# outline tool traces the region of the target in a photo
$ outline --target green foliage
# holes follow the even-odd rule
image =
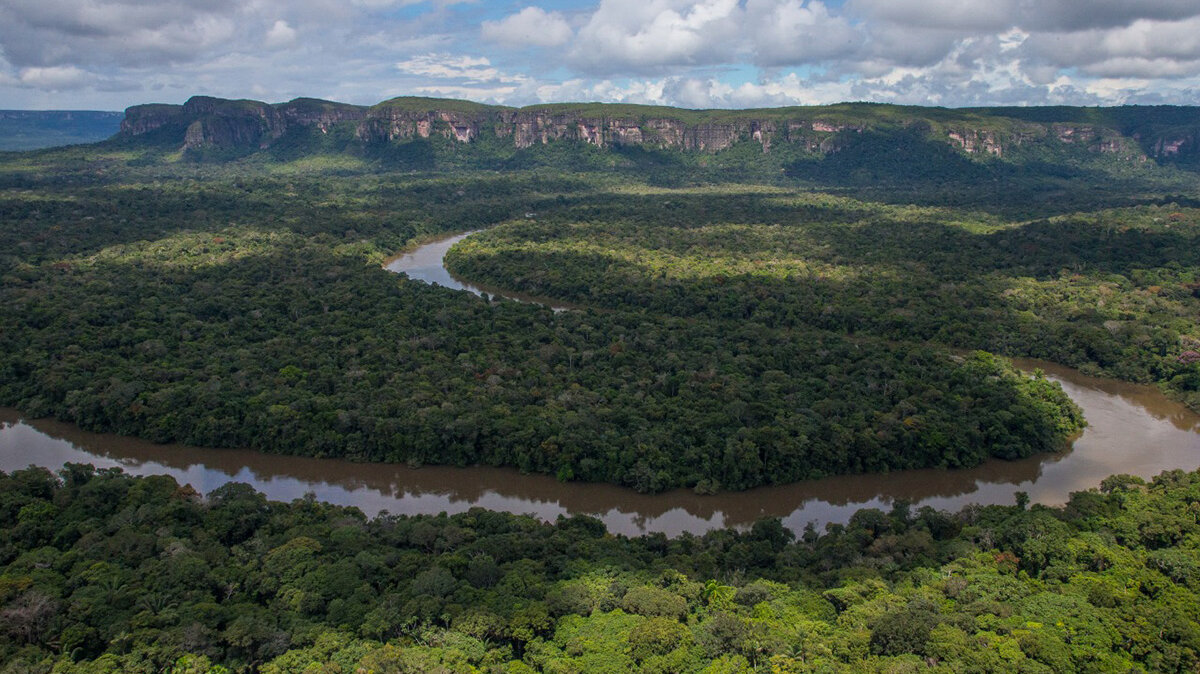
[[[738,138],[721,152],[559,142],[521,147],[486,127],[467,145],[436,134],[400,142],[361,143],[352,121],[290,131],[267,142],[180,150],[182,116],[143,136],[0,159],[0,403],[97,429],[171,441],[373,461],[504,465],[570,479],[617,482],[640,490],[744,488],[839,473],[964,465],[1060,449],[1084,422],[1058,386],[995,355],[1041,357],[1124,379],[1158,382],[1193,407],[1200,406],[1200,265],[1193,147],[1150,162],[1132,139],[1185,135],[1195,123],[1177,109],[949,111],[860,104],[754,111],[679,111],[640,106],[571,105],[512,112],[473,103],[406,98],[381,103],[376,113],[541,114],[676,120]],[[272,504],[245,485],[226,485],[202,499],[168,479],[67,465],[57,476],[33,469],[0,476],[0,657],[8,671],[526,672],[1195,671],[1200,662],[1199,474],[1173,472],[1148,482],[1118,475],[1060,508],[860,511],[847,524],[797,539],[777,520],[701,536],[618,538],[587,517],[547,524],[499,513],[375,518],[312,500]],[[454,247],[447,263],[467,278],[583,306],[568,312],[428,287],[379,268],[388,255],[434,235],[491,227]],[[750,120],[799,124],[809,142],[751,142]],[[287,108],[305,116],[355,112],[325,101],[296,100]],[[215,114],[207,132],[233,140],[245,130]],[[987,143],[1035,137],[994,157]],[[228,102],[230,113],[256,115],[262,103]]]
[[[816,328],[790,318],[792,298],[736,284],[690,297],[644,287],[636,277],[609,273],[582,302],[612,309],[555,314],[541,307],[480,299],[400,279],[377,266],[386,255],[423,236],[545,213],[554,221],[584,208],[622,209],[630,187],[538,173],[454,178],[242,176],[226,168],[178,168],[188,178],[128,180],[76,189],[57,174],[29,176],[43,185],[36,200],[14,190],[0,204],[13,226],[4,232],[0,317],[11,328],[0,334],[0,402],[101,430],[193,444],[375,461],[504,465],[586,481],[614,481],[646,492],[678,487],[739,489],[827,475],[931,466],[970,466],[992,456],[1014,458],[1057,449],[1082,421],[1056,385],[1023,377],[1005,363],[983,356],[966,359],[933,344],[848,335],[849,317]],[[509,227],[540,240],[542,223],[525,221]],[[588,266],[555,264],[551,268],[563,280]],[[697,208],[730,195],[714,188],[701,194]],[[776,199],[778,190],[761,190],[740,200]],[[668,210],[645,198],[646,219]],[[236,541],[239,524],[231,521],[222,535]],[[806,287],[787,280],[788,293]],[[721,271],[705,261],[701,273]]]
[[[386,516],[368,521],[357,511],[302,499],[289,504],[267,502],[243,486],[226,487],[203,500],[167,478],[132,476],[70,464],[57,476],[38,468],[0,475],[0,509],[33,514],[47,527],[30,530],[19,518],[0,518],[0,658],[10,671],[337,672],[480,672],[921,671],[926,665],[946,671],[1193,671],[1200,663],[1200,592],[1194,577],[1200,528],[1194,516],[1200,473],[1167,472],[1149,483],[1110,479],[1104,489],[1076,494],[1064,509],[988,507],[938,515],[958,523],[962,533],[932,536],[927,557],[897,561],[876,543],[883,537],[929,534],[933,514],[900,518],[863,510],[846,525],[800,541],[784,540],[756,558],[749,555],[779,523],[767,520],[744,532],[723,529],[701,536],[623,538],[571,519],[552,524],[478,509],[457,516]],[[227,527],[253,503],[262,510],[234,542],[225,542]],[[467,560],[490,560],[488,588],[467,580]],[[1150,522],[1173,521],[1175,546],[1161,549]]]
[[[1161,381],[1184,402],[1200,403],[1200,343],[1195,316],[1200,315],[1200,259],[1196,255],[1200,211],[1177,204],[1104,209],[1015,223],[998,214],[909,206],[758,187],[723,187],[678,189],[628,189],[623,200],[602,204],[587,203],[500,226],[455,245],[447,257],[448,266],[460,275],[499,287],[617,310],[634,305],[653,312],[708,321],[729,320],[785,329],[819,329],[881,337],[894,341],[925,341],[1016,356],[1034,356],[1133,381]],[[1035,202],[1029,209],[1053,212],[1060,204]]]

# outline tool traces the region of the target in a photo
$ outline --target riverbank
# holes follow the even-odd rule
[[[475,507],[535,515],[550,522],[562,515],[586,514],[599,518],[611,532],[629,535],[657,532],[668,534],[699,533],[728,526],[743,527],[763,517],[780,517],[791,530],[800,532],[806,524],[846,523],[854,512],[869,507],[888,509],[897,500],[953,511],[970,504],[1012,504],[1015,491],[1027,492],[1034,503],[1061,505],[1070,493],[1098,486],[1106,476],[1124,473],[1150,478],[1166,470],[1200,468],[1200,416],[1151,387],[1088,376],[1051,363],[1021,359],[1021,368],[1042,368],[1083,409],[1089,425],[1069,451],[1014,461],[992,460],[974,468],[958,470],[925,469],[881,474],[839,476],[787,485],[702,496],[685,489],[650,495],[607,484],[564,483],[543,475],[524,475],[515,470],[481,466],[465,468],[428,466],[416,469],[396,464],[379,464],[265,454],[260,452],[156,444],[140,439],[83,431],[70,424],[48,420],[25,421],[16,410],[0,409],[0,469],[8,472],[33,464],[57,470],[66,462],[121,468],[136,475],[167,474],[206,493],[230,482],[246,482],[273,500],[291,501],[312,492],[321,501],[357,507],[372,516],[384,511],[399,514],[460,513]]]

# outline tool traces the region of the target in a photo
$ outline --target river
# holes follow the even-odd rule
[[[844,476],[702,497],[684,489],[650,496],[607,484],[561,483],[551,477],[489,467],[419,467],[271,455],[245,450],[225,450],[158,444],[126,437],[85,432],[69,424],[45,420],[23,420],[17,411],[0,408],[0,470],[11,471],[33,464],[58,470],[66,461],[121,468],[132,474],[167,474],[206,493],[230,481],[246,482],[273,499],[287,501],[311,494],[324,501],[357,507],[369,514],[457,513],[476,507],[534,515],[547,520],[578,513],[596,516],[615,534],[701,532],[727,526],[745,526],[762,517],[779,517],[797,533],[807,524],[843,523],[863,507],[889,508],[896,499],[953,511],[969,504],[1012,504],[1017,491],[1027,492],[1033,502],[1054,505],[1064,503],[1071,492],[1096,487],[1107,475],[1127,473],[1149,478],[1167,469],[1200,469],[1200,416],[1151,387],[1091,377],[1051,363],[1018,359],[1022,369],[1042,368],[1083,410],[1089,425],[1069,451],[1010,462],[994,460],[968,470],[918,470],[879,475]],[[441,255],[465,234],[429,243],[389,263],[389,269],[449,287],[462,287],[443,269],[438,277]],[[426,265],[422,271],[399,264],[405,258]]]
[[[479,296],[492,296],[503,297],[517,301],[544,305],[556,312],[580,308],[575,305],[555,300],[473,283],[461,279],[452,274],[443,264],[444,256],[453,245],[480,230],[438,237],[390,259],[384,264],[384,268],[395,273],[404,273],[411,279],[452,289],[463,290]]]

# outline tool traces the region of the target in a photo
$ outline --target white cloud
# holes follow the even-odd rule
[[[297,34],[295,30],[284,20],[277,20],[267,32],[265,38],[265,45],[269,48],[280,48],[290,46],[295,43]]]
[[[516,104],[577,100],[618,101],[710,107],[734,107],[857,100],[953,105],[1150,102],[1195,103],[1200,85],[1200,3],[1196,0],[797,0],[587,0],[591,5],[552,11],[523,0],[498,20],[471,22],[475,7],[450,8],[453,0],[0,0],[0,98],[10,105],[117,108],[149,100],[180,102],[195,93],[278,101],[304,94],[364,104],[418,91]]]
[[[1031,57],[1062,68],[1080,67],[1092,75],[1120,77],[1140,73],[1150,77],[1174,77],[1196,74],[1195,62],[1200,60],[1200,16],[1182,21],[1161,21],[1139,20],[1126,27],[1103,30],[1096,29],[1069,33],[1044,33],[1031,36],[1024,45]]]
[[[746,7],[747,18],[742,32],[752,46],[757,64],[767,66],[777,66],[803,64],[851,54],[859,48],[864,40],[864,34],[844,17],[832,15],[822,2],[812,0],[805,2],[798,0],[748,0]]]
[[[1186,61],[1164,58],[1117,57],[1086,65],[1081,68],[1082,72],[1099,77],[1116,78],[1139,78],[1145,80],[1168,78],[1193,77],[1200,71],[1200,60]]]
[[[492,66],[490,60],[484,57],[457,56],[449,54],[439,54],[431,53],[411,58],[397,63],[394,66],[403,73],[442,79],[457,79],[472,83],[501,82],[516,82],[525,81],[525,77],[518,75],[509,75]]]
[[[667,90],[672,104],[693,108],[730,108],[775,107],[799,105],[820,105],[848,100],[852,95],[851,84],[831,81],[812,81],[791,73],[780,77],[745,83],[734,86],[712,78],[681,78],[670,81]]]
[[[538,102],[583,101],[616,102],[656,105],[668,104],[669,100],[664,91],[667,84],[667,79],[638,79],[618,83],[607,79],[598,81],[576,78],[555,84],[539,83],[527,90],[533,94],[532,98],[521,99],[515,102],[525,104]]]
[[[74,66],[54,66],[50,67],[31,67],[22,69],[19,74],[18,79],[23,86],[52,90],[62,90],[77,89],[88,84],[91,78],[88,73]]]
[[[597,10],[580,30],[568,55],[571,62],[578,67],[591,72],[654,71],[667,66],[715,64],[731,60],[737,52],[742,11],[737,0],[601,0]]]
[[[499,21],[484,21],[481,27],[481,35],[485,40],[509,47],[524,47],[529,46],[550,47],[559,46],[569,41],[573,35],[573,31],[564,17],[558,12],[548,12],[538,7],[530,6]]]

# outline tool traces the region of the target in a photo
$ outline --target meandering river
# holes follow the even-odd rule
[[[684,489],[650,496],[610,485],[562,483],[550,477],[488,467],[421,467],[270,455],[246,450],[225,450],[158,444],[126,437],[85,432],[69,424],[44,420],[24,420],[17,411],[0,408],[0,470],[11,471],[33,464],[58,470],[66,461],[121,468],[132,474],[167,474],[206,493],[230,481],[249,483],[272,499],[287,501],[312,493],[320,500],[358,507],[367,514],[463,512],[473,507],[532,514],[547,520],[578,513],[598,516],[614,534],[702,532],[715,528],[747,525],[764,516],[780,517],[797,533],[808,523],[846,522],[856,510],[866,507],[888,508],[897,499],[954,511],[968,504],[1010,504],[1016,491],[1026,491],[1034,502],[1053,505],[1065,502],[1071,492],[1094,487],[1110,474],[1127,473],[1149,478],[1167,469],[1200,469],[1200,416],[1149,387],[1093,377],[1051,363],[1017,360],[1022,369],[1043,368],[1083,410],[1090,425],[1067,452],[1010,462],[991,461],[973,469],[905,471],[881,475],[846,476],[702,497]],[[420,280],[479,293],[506,294],[495,290],[470,287],[449,275],[440,262],[446,250],[466,234],[430,242],[390,262],[388,268]]]
[[[443,261],[448,250],[455,244],[480,230],[472,231],[440,237],[422,244],[387,261],[383,268],[396,273],[404,273],[411,279],[452,289],[463,290],[481,296],[497,296],[524,302],[544,305],[556,311],[561,311],[578,308],[577,306],[548,298],[539,297],[465,281],[455,276],[444,266]]]

